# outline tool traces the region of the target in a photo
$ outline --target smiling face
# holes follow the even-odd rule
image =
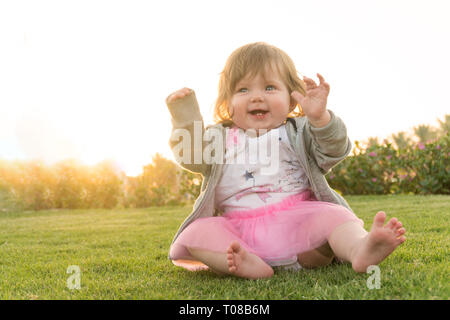
[[[284,83],[278,73],[269,68],[263,73],[261,72],[252,77],[248,75],[236,83],[236,85],[229,102],[229,111],[235,125],[245,130],[250,129],[255,129],[258,133],[258,129],[266,129],[268,130],[279,127],[286,119],[290,111],[296,106],[292,102],[288,88]]]

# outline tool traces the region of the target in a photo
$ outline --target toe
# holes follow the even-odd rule
[[[383,227],[386,217],[386,215],[382,210],[375,215],[373,225],[376,227]]]
[[[400,236],[404,234],[405,234],[406,231],[405,228],[402,228],[398,229],[396,233],[398,235],[396,236]]]
[[[400,244],[406,241],[406,237],[404,236],[402,236],[398,238],[398,243]]]
[[[240,247],[240,245],[237,241],[233,241],[230,246],[230,247],[234,252],[238,252]]]
[[[396,224],[397,226],[398,219],[394,217],[395,218],[390,219],[386,226],[388,228],[393,230],[396,229]]]

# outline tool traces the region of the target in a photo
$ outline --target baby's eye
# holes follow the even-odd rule
[[[239,88],[237,91],[237,92],[241,92],[244,93],[248,91],[248,89],[244,87],[243,88]]]
[[[272,85],[268,85],[266,88],[267,91],[271,91],[275,90],[275,87]]]

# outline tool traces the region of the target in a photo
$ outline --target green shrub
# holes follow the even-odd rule
[[[121,207],[130,208],[154,206],[191,204],[197,197],[200,192],[202,177],[182,169],[172,161],[156,154],[149,165],[144,166],[143,173],[137,177],[127,177],[116,169],[113,163],[106,161],[94,166],[85,166],[74,160],[67,160],[48,167],[40,161],[14,162],[0,160],[0,211],[25,210],[37,210],[57,208],[71,209],[92,208],[110,208]],[[373,139],[368,148],[364,148],[356,141],[353,154],[338,165],[326,176],[330,186],[342,194],[450,194],[450,178],[449,147],[450,137],[448,132],[437,140],[426,143],[421,142],[415,145],[405,144],[400,149],[385,141],[382,145]]]
[[[357,141],[352,155],[335,167],[327,177],[330,186],[343,194],[432,194],[450,194],[450,164],[449,160],[450,152],[450,136],[448,132],[447,134],[438,139],[427,143],[421,143],[403,148],[396,149],[389,143],[373,145],[364,150]]]

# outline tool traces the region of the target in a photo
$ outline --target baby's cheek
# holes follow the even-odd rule
[[[230,105],[228,108],[228,112],[231,118],[233,116],[234,112],[234,107]]]

